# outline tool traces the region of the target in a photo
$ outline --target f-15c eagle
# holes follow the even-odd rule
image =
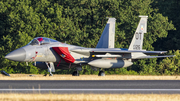
[[[148,16],[138,16],[141,18],[130,45],[128,49],[114,48],[115,27],[115,23],[116,19],[114,18],[109,18],[104,30],[96,47],[97,48],[88,48],[72,45],[71,45],[54,40],[49,38],[41,37],[34,38],[30,43],[25,46],[11,52],[7,55],[4,57],[7,59],[15,61],[34,62],[35,62],[35,66],[41,68],[47,68],[50,73],[49,75],[52,76],[52,72],[55,72],[55,68],[64,69],[74,68],[75,66],[76,70],[71,74],[74,76],[79,76],[78,71],[81,70],[83,65],[89,65],[93,68],[91,69],[95,69],[99,68],[99,76],[103,76],[106,74],[100,69],[107,68],[119,68],[131,66],[133,64],[132,60],[134,59],[153,58],[157,58],[172,57],[175,55],[155,56],[149,56],[152,55],[157,55],[166,53],[168,51],[150,51],[142,50],[143,40],[144,35],[147,31],[147,22]]]

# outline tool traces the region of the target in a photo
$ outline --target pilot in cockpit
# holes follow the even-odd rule
[[[40,42],[40,45],[49,44],[49,39],[47,38],[43,38],[41,37],[36,39]]]
[[[50,44],[52,42],[59,42],[57,41],[49,38],[41,37],[36,37],[38,38],[34,38],[29,44],[30,45],[41,45]]]
[[[40,45],[49,44],[50,43],[49,38],[39,37],[35,38],[28,44],[33,45]]]

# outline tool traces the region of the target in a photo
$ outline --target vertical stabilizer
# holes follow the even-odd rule
[[[98,43],[96,47],[97,48],[114,48],[115,33],[115,23],[116,19],[114,18],[109,18],[109,19],[102,34]]]
[[[141,17],[140,21],[137,28],[132,40],[130,46],[129,45],[129,50],[142,50],[143,41],[144,33],[147,33],[147,22],[148,16],[138,16]]]

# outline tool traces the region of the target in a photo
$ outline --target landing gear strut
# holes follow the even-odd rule
[[[49,76],[53,76],[52,72],[55,72],[54,64],[51,62],[49,62],[49,64],[46,62],[45,62],[48,68],[48,72],[50,73]],[[50,63],[50,67],[49,65]]]
[[[98,76],[105,76],[105,72],[101,70],[101,69],[100,67]]]

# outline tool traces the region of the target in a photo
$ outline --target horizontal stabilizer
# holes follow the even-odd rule
[[[9,74],[2,70],[2,72],[1,70],[2,75],[7,76],[11,76]]]

